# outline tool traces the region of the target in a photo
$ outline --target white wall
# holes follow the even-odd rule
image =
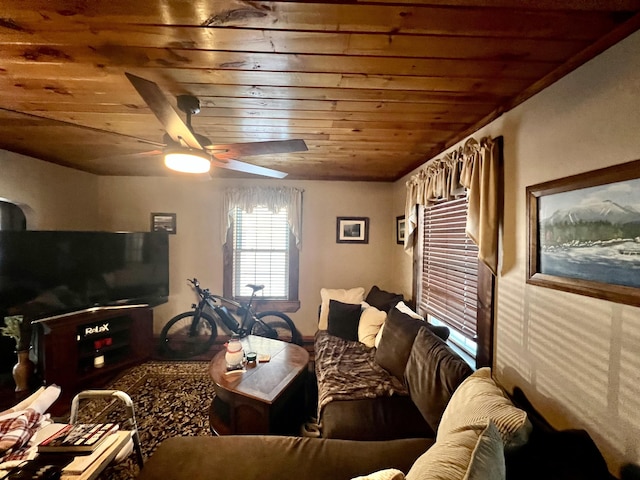
[[[316,329],[321,287],[344,288],[363,286],[368,290],[375,283],[382,288],[389,287],[391,264],[390,251],[395,247],[393,233],[396,212],[391,209],[392,185],[387,183],[361,183],[329,182],[214,179],[210,181],[200,181],[182,177],[145,178],[141,177],[100,177],[99,182],[100,224],[107,230],[149,230],[150,212],[169,212],[177,214],[177,235],[170,235],[170,302],[155,309],[155,327],[157,331],[172,316],[189,308],[195,297],[185,279],[195,277],[214,292],[222,293],[221,205],[223,188],[232,186],[245,185],[270,185],[281,184],[304,189],[303,200],[303,236],[300,254],[300,310],[290,315],[304,335],[313,335]],[[336,220],[338,216],[370,217],[369,244],[336,244]]]
[[[19,204],[27,216],[27,228],[31,230],[95,230],[99,228],[98,210],[97,179],[94,175],[51,164],[26,156],[0,150],[0,198]]]
[[[521,386],[536,406],[558,428],[574,427],[587,429],[605,456],[612,472],[617,474],[621,465],[630,462],[640,465],[640,308],[526,284],[527,223],[525,190],[527,186],[633,160],[640,157],[640,33],[638,32],[473,135],[477,139],[486,136],[504,136],[505,194],[503,248],[497,298],[496,376],[505,387]],[[404,178],[394,185],[394,205],[404,202]],[[394,258],[403,265],[396,272],[410,272],[411,259],[395,253]],[[404,289],[410,281],[410,273],[393,286]]]

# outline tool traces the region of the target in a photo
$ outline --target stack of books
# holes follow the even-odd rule
[[[110,423],[104,423],[100,424],[71,424],[65,426],[55,433],[39,443],[37,447],[38,452],[43,454],[56,453],[74,454],[78,455],[91,453],[97,448],[112,434],[118,431],[119,427],[118,424]]]

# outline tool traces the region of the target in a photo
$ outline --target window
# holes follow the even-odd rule
[[[267,189],[251,193],[251,204],[235,190],[228,201],[228,210],[229,221],[224,249],[224,296],[245,300],[251,295],[251,289],[247,288],[247,284],[265,284],[265,289],[257,293],[257,303],[262,310],[271,309],[291,312],[299,309],[298,292],[298,271],[299,259],[298,240],[291,228],[291,205],[286,201],[272,202],[270,206],[260,203],[261,198],[282,200],[287,195],[281,195],[281,191],[273,192]]]
[[[419,289],[419,309],[427,313],[430,321],[435,324],[444,324],[451,329],[450,341],[475,359],[477,344],[478,286],[478,248],[465,232],[468,201],[466,197],[439,202],[424,208],[422,231],[422,265]]]
[[[252,291],[245,285],[250,284],[264,284],[266,288],[259,293],[268,298],[285,300],[289,298],[289,230],[287,222],[287,213],[285,208],[274,214],[264,207],[257,207],[250,213],[244,212],[240,208],[236,208],[233,232],[233,288],[232,293],[234,297],[249,296]]]
[[[435,159],[408,181],[405,214],[407,221],[407,249],[412,248],[414,256],[414,297],[420,313],[447,325],[452,329],[451,342],[474,355],[476,367],[493,366],[495,301],[494,303],[499,249],[499,228],[503,202],[502,137],[493,139],[486,137],[478,141],[470,137],[463,146],[446,154],[442,159]],[[466,235],[467,229],[479,244],[479,250]],[[460,196],[462,186],[469,195]],[[416,204],[420,213],[416,216]],[[432,203],[438,198],[443,200]]]

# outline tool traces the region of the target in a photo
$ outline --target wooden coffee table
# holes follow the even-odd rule
[[[296,416],[303,416],[305,405],[305,384],[309,354],[305,349],[297,345],[251,335],[241,340],[245,353],[252,351],[257,353],[270,355],[270,361],[262,363],[247,364],[245,372],[228,374],[226,367],[224,350],[215,355],[209,366],[209,374],[213,381],[216,394],[210,409],[210,426],[215,435],[244,434],[289,433],[284,430],[296,423]]]

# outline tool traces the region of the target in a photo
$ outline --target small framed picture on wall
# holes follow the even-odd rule
[[[165,231],[170,234],[176,234],[177,230],[177,215],[174,213],[151,213],[151,231],[157,232],[160,231]]]
[[[396,240],[397,244],[404,244],[405,238],[406,220],[404,215],[396,217]]]
[[[337,217],[336,238],[336,243],[351,243],[368,244],[369,217]]]

